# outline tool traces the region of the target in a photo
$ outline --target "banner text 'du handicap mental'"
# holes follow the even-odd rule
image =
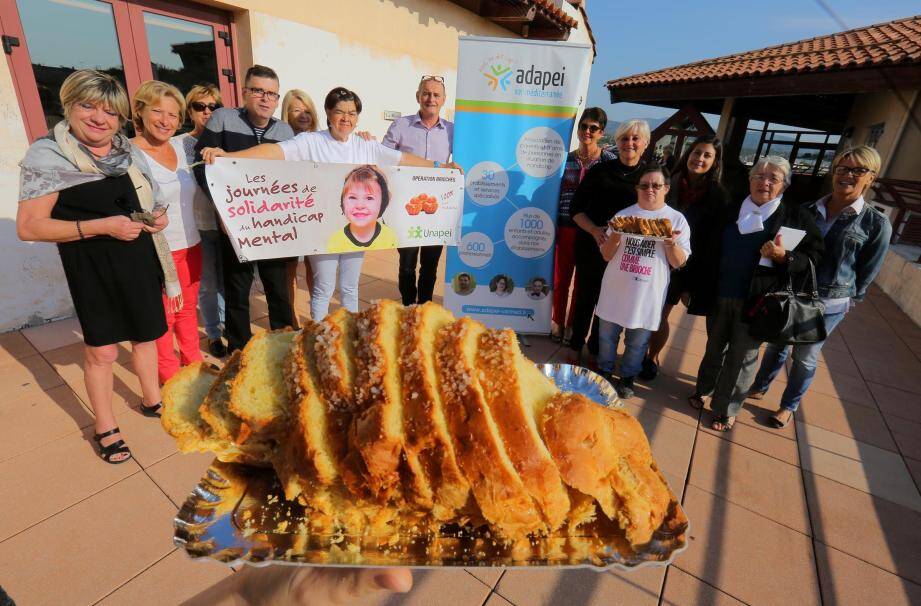
[[[248,261],[327,253],[344,253],[412,246],[441,245],[456,246],[459,236],[464,184],[460,171],[442,169],[284,161],[217,158],[216,162],[206,168],[206,176],[213,201],[239,260]]]
[[[458,78],[455,121],[454,160],[466,170],[462,231],[458,247],[447,250],[445,305],[458,315],[470,315],[492,327],[509,327],[521,333],[546,334],[550,329],[553,282],[553,248],[561,179],[575,117],[588,76],[589,45],[475,37],[461,37],[459,47]]]

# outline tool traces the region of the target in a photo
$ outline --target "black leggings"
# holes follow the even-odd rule
[[[587,259],[577,257],[575,265],[578,282],[578,287],[574,304],[572,330],[570,346],[573,350],[580,351],[585,343],[588,335],[588,348],[590,353],[597,356],[598,350],[598,323],[597,319],[593,321],[595,308],[599,298],[602,281],[606,264],[599,254],[597,259],[593,258]]]

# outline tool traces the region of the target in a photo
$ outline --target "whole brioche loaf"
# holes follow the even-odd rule
[[[488,523],[500,538],[514,539],[563,531],[573,534],[578,526],[602,514],[619,525],[632,545],[646,544],[662,523],[675,499],[654,463],[645,434],[637,421],[623,411],[606,409],[579,395],[562,393],[520,351],[513,331],[491,330],[469,318],[457,319],[435,303],[404,307],[393,301],[379,301],[356,315],[340,309],[318,323],[308,322],[301,331],[275,331],[258,334],[217,373],[200,364],[186,367],[165,385],[163,425],[184,450],[211,450],[222,460],[273,465],[289,500],[301,500],[312,513],[309,528],[386,536],[407,527],[437,529],[442,523]]]

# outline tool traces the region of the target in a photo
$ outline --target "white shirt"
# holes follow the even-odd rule
[[[217,230],[218,226],[215,214],[215,210],[205,191],[199,188],[194,197],[193,203],[194,219],[198,230]],[[185,153],[186,159],[189,166],[194,163],[195,155],[194,148],[198,140],[188,132],[177,136],[173,139],[178,141]]]
[[[596,310],[598,317],[626,328],[658,329],[671,271],[666,255],[664,242],[650,237],[622,235],[621,243],[615,255],[606,267]],[[636,204],[620,212],[615,216],[633,216],[652,219],[666,218],[671,221],[673,230],[682,232],[676,237],[676,243],[687,255],[691,255],[690,242],[690,228],[684,216],[678,211],[666,205],[656,211],[647,211]]]
[[[347,142],[341,142],[332,137],[328,130],[314,132],[303,132],[288,140],[277,143],[282,149],[286,160],[308,160],[319,162],[357,164],[368,164],[384,166],[391,165],[398,165],[402,156],[402,152],[387,147],[375,140],[365,140],[353,134],[349,135]]]
[[[142,150],[150,167],[152,176],[159,186],[161,198],[170,204],[167,210],[169,222],[166,228],[162,232],[172,252],[189,248],[201,242],[194,215],[194,200],[196,195],[204,195],[199,188],[190,168],[181,140],[174,138],[169,141],[177,156],[177,167],[174,171],[168,169]]]
[[[763,231],[764,224],[777,209],[782,201],[782,195],[766,203],[759,206],[753,202],[749,195],[743,202],[741,206],[737,223],[740,234],[746,234]]]

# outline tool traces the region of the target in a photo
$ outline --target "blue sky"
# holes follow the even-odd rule
[[[604,83],[612,79],[714,57],[832,33],[843,30],[816,0],[778,0],[762,3],[721,0],[689,2],[674,0],[657,1],[587,0],[586,7],[596,41],[597,56],[592,69],[587,104],[603,107],[613,121],[635,118],[656,118],[669,116],[675,110],[625,103],[611,104]],[[917,0],[888,0],[884,2],[860,0],[823,0],[850,29],[921,13],[921,3]]]

